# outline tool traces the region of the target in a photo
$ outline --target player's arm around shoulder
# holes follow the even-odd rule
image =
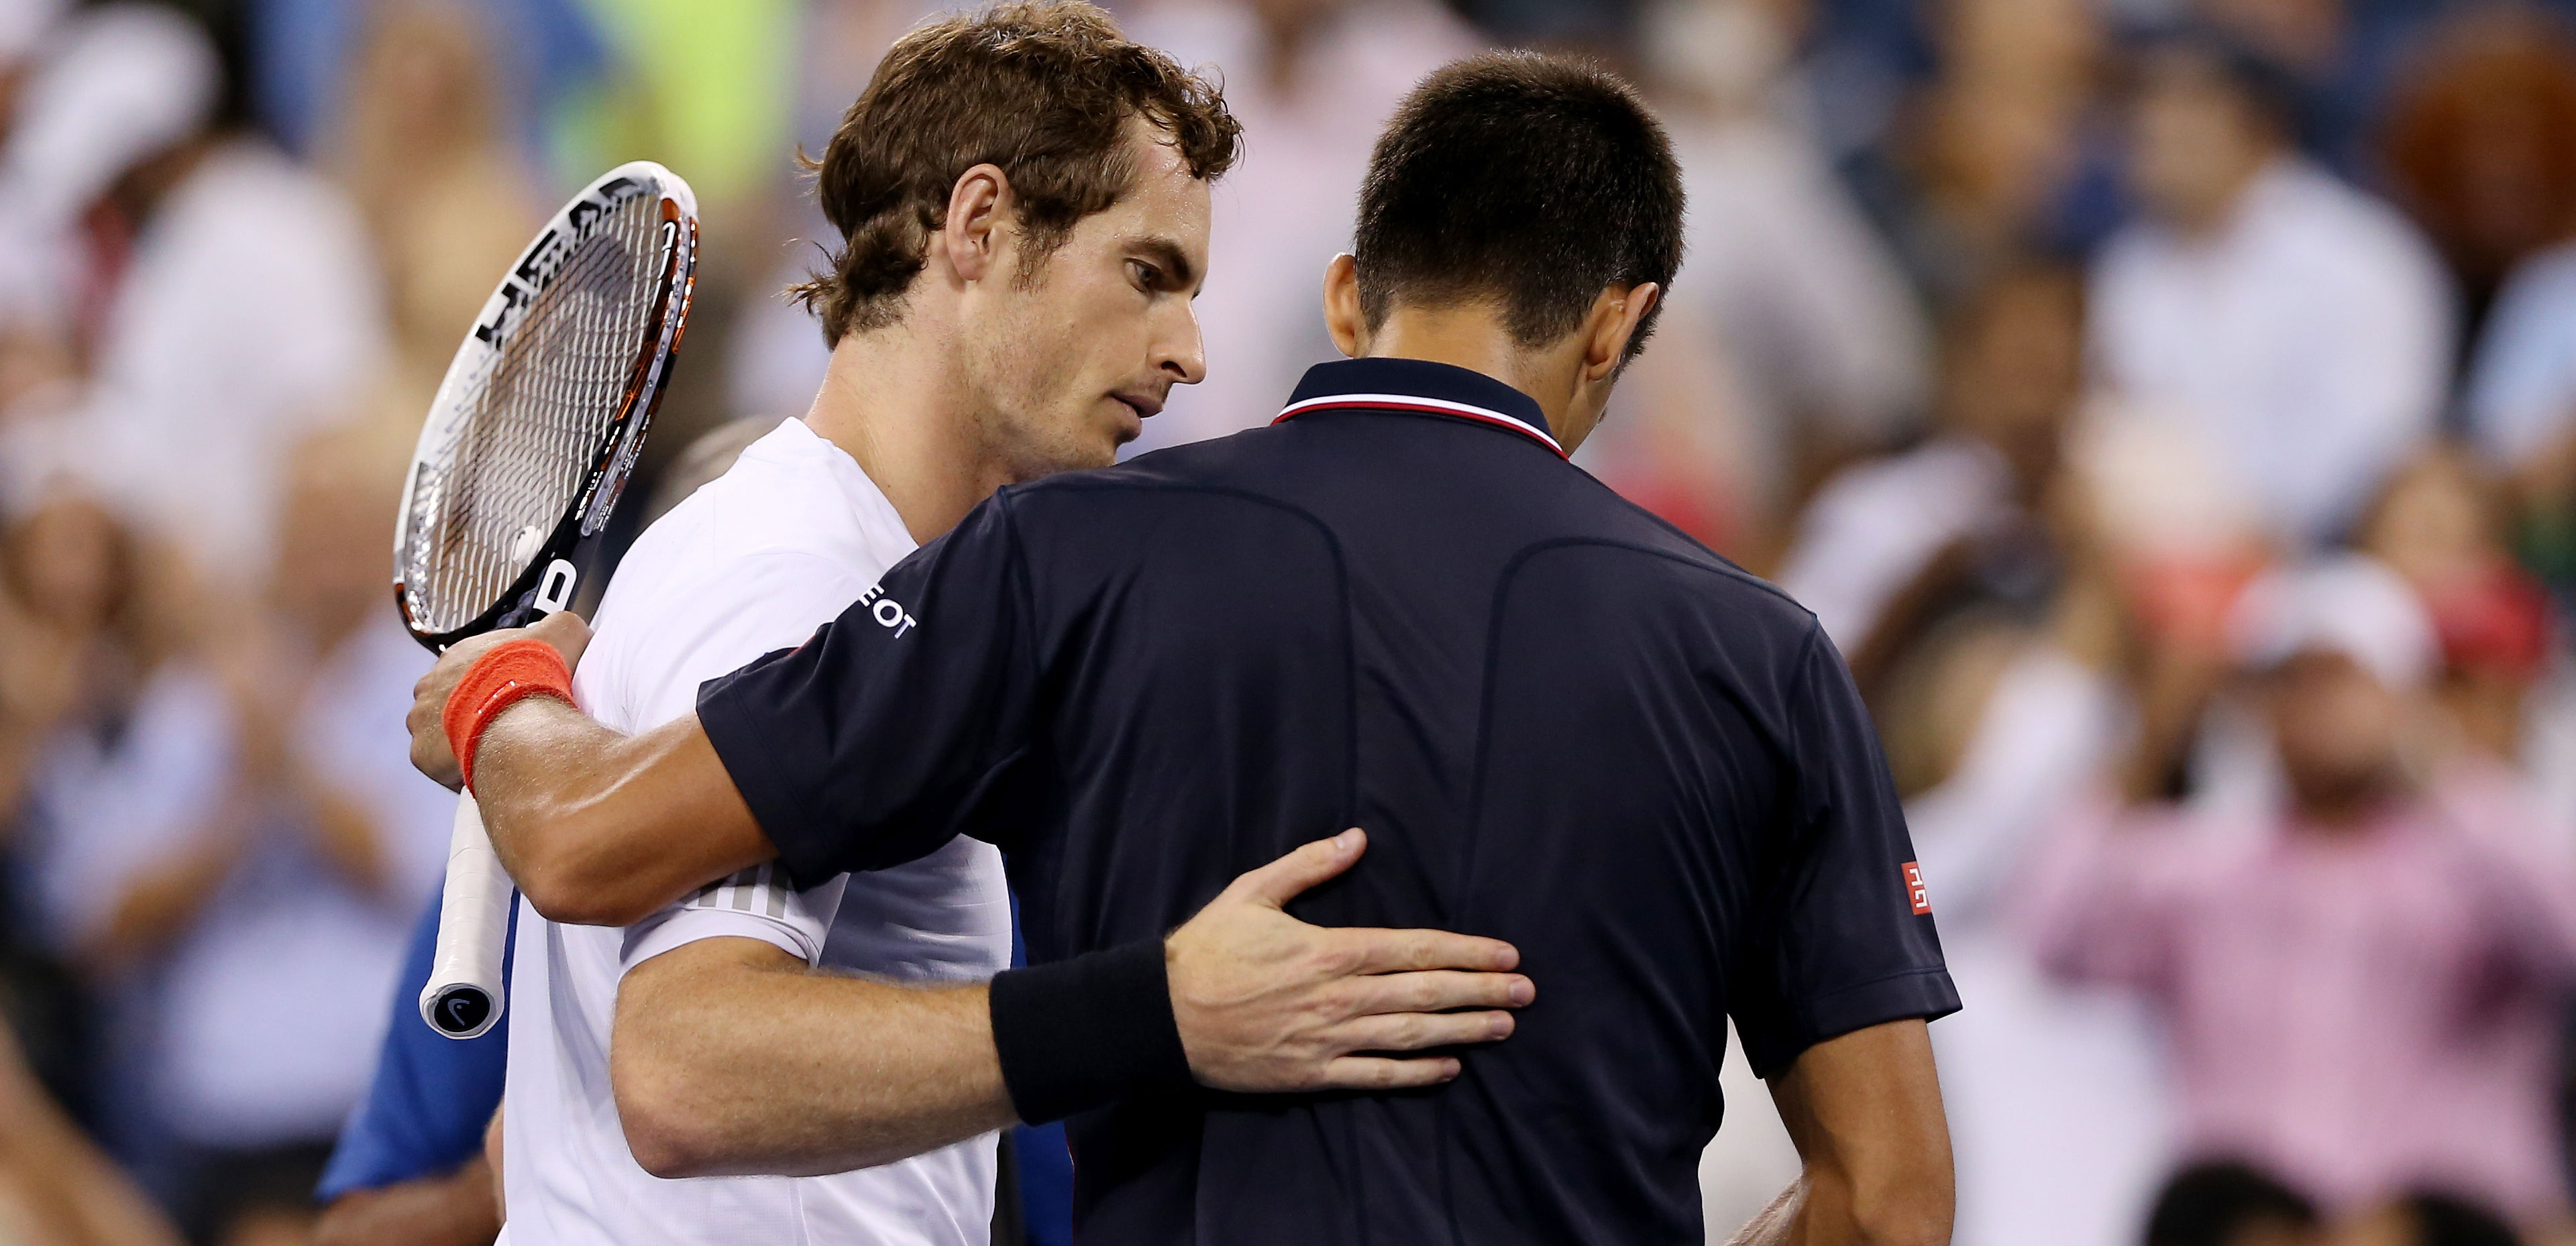
[[[1306,845],[1242,877],[1160,945],[1123,948],[1006,975],[992,984],[913,987],[817,972],[779,947],[748,938],[703,938],[651,957],[629,969],[619,992],[611,1058],[613,1088],[631,1152],[655,1176],[833,1173],[902,1159],[1021,1120],[1038,1123],[1103,1105],[1131,1092],[1189,1082],[1241,1092],[1400,1088],[1436,1084],[1458,1075],[1457,1047],[1506,1038],[1514,1009],[1534,997],[1510,944],[1434,931],[1320,928],[1286,915],[1287,900],[1351,867],[1365,849],[1365,835],[1352,832]]]
[[[496,851],[530,904],[550,920],[575,924],[626,925],[643,919],[702,884],[776,856],[693,715],[629,737],[575,710],[565,694],[517,698],[473,727],[472,788]],[[453,694],[482,657],[505,644],[535,640],[577,664],[590,638],[587,625],[569,612],[558,612],[530,627],[491,632],[451,647],[419,682],[408,718],[415,766],[454,789],[466,786],[449,719],[453,705],[474,708]]]

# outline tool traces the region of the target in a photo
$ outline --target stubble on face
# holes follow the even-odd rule
[[[995,276],[996,303],[988,331],[968,338],[968,369],[978,401],[976,422],[994,462],[1013,481],[1114,464],[1119,448],[1135,438],[1176,381],[1196,380],[1196,328],[1186,304],[1206,257],[1209,211],[1208,186],[1191,176],[1175,152],[1140,122],[1130,126],[1136,171],[1130,190],[1114,205],[1077,222],[1062,245],[1024,271],[1016,235],[1008,270]],[[1172,276],[1177,267],[1191,288],[1174,290],[1138,280],[1141,270]],[[1187,333],[1188,367],[1171,364],[1175,334]]]

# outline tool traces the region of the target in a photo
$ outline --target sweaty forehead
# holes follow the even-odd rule
[[[1129,131],[1134,174],[1128,197],[1153,214],[1182,220],[1194,214],[1203,224],[1209,203],[1209,183],[1192,175],[1184,158],[1167,137],[1140,124]]]
[[[1126,194],[1091,222],[1107,236],[1122,241],[1158,240],[1179,248],[1196,264],[1203,264],[1208,242],[1211,203],[1209,183],[1191,175],[1186,163],[1167,141],[1157,141],[1141,125],[1134,133],[1134,176]]]

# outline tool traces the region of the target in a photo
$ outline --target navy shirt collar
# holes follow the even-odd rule
[[[1390,358],[1363,358],[1329,362],[1310,367],[1274,423],[1311,411],[1337,409],[1376,409],[1443,415],[1507,428],[1536,440],[1561,458],[1566,456],[1534,399],[1500,380],[1468,369],[1425,360]]]

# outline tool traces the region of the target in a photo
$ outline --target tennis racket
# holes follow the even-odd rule
[[[547,223],[488,300],[437,391],[410,468],[396,534],[394,596],[410,633],[434,652],[486,631],[523,624],[571,604],[576,578],[574,552],[603,529],[641,450],[647,427],[663,393],[689,310],[696,261],[697,225],[694,195],[684,181],[656,163],[620,165],[582,191]],[[453,830],[432,973],[418,1001],[424,1021],[449,1038],[466,1039],[487,1032],[506,1008],[501,969],[513,891],[469,794],[461,799]]]

